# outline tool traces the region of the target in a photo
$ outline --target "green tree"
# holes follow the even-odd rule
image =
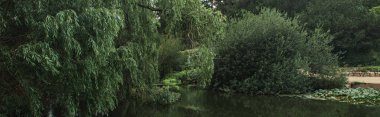
[[[291,16],[295,16],[298,13],[305,9],[305,8],[309,1],[307,0],[216,0],[217,2],[217,9],[221,10],[223,14],[227,15],[232,17],[239,16],[241,10],[246,10],[255,13],[259,13],[262,7],[275,8],[282,12],[286,13]]]
[[[343,64],[356,65],[375,65],[380,64],[379,57],[380,48],[379,42],[380,37],[380,33],[378,33],[379,27],[379,21],[374,14],[369,11],[369,5],[368,1],[354,0],[315,0],[310,3],[305,11],[301,15],[301,20],[306,23],[309,29],[313,29],[317,27],[321,27],[325,30],[330,30],[330,33],[334,35],[334,39],[332,43],[334,45],[336,54],[343,52],[342,56]]]
[[[184,0],[181,2],[176,0],[175,3],[179,2],[180,4],[174,5],[176,9],[182,9],[177,14],[165,15],[168,13],[174,13],[174,8],[167,8],[171,10],[161,13],[160,17],[166,18],[166,20],[160,20],[161,24],[166,24],[161,27],[161,34],[172,34],[168,36],[166,35],[163,37],[173,37],[180,40],[183,46],[183,50],[179,51],[173,51],[175,50],[170,48],[165,51],[160,52],[162,53],[172,53],[173,56],[162,60],[161,63],[164,63],[168,66],[175,66],[176,70],[172,71],[172,73],[164,73],[161,77],[165,79],[173,79],[182,80],[185,82],[191,81],[203,87],[207,87],[210,82],[211,77],[213,73],[213,59],[214,55],[213,48],[215,42],[216,42],[224,36],[225,20],[227,19],[219,12],[215,11],[212,9],[207,9],[201,1],[193,0]],[[166,8],[168,4],[163,1],[161,8]],[[167,38],[165,42],[176,42],[171,38]],[[171,62],[164,60],[169,60],[172,59],[177,59]],[[169,19],[176,19],[168,23],[167,23]],[[182,60],[178,60],[178,58],[183,58]],[[178,63],[178,61],[182,61],[182,63]],[[178,65],[171,65],[176,64]]]
[[[242,18],[233,20],[228,26],[225,39],[220,44],[215,61],[215,74],[212,82],[214,87],[221,90],[231,90],[239,92],[255,94],[277,94],[298,93],[308,91],[317,87],[322,88],[342,87],[345,83],[345,79],[337,74],[337,56],[331,53],[332,49],[328,44],[331,40],[331,36],[319,30],[308,32],[300,25],[298,20],[289,18],[275,10],[263,9],[261,13],[257,15],[249,13],[245,13]],[[313,83],[320,80],[324,80],[336,82],[331,84],[327,87],[321,87]]]
[[[1,35],[1,45],[3,49],[1,58],[5,59],[2,63],[2,82],[2,86],[10,86],[8,87],[2,87],[2,99],[11,99],[9,100],[1,100],[12,105],[18,105],[26,110],[15,114],[29,114],[33,116],[42,116],[42,112],[46,113],[53,108],[62,110],[64,115],[69,116],[79,115],[80,106],[87,109],[81,114],[86,115],[91,113],[102,114],[116,107],[117,101],[117,90],[124,79],[123,75],[124,65],[133,62],[126,59],[121,62],[117,60],[119,51],[115,46],[114,41],[124,26],[124,13],[115,7],[121,7],[117,0],[107,2],[93,1],[79,1],[76,3],[69,1],[57,1],[35,0],[33,1],[2,1],[2,7],[6,12],[2,15],[6,21],[5,31]],[[11,110],[18,108],[11,108],[5,113],[18,112]],[[19,89],[14,92],[8,89],[13,89],[15,86]],[[12,98],[21,98],[22,100],[12,100]]]
[[[32,0],[28,1],[2,0],[0,4],[0,101],[0,112],[10,116],[46,116],[50,112],[56,115],[69,116],[89,116],[106,114],[117,106],[119,100],[123,99],[127,96],[139,99],[147,99],[154,98],[154,84],[159,83],[159,57],[158,49],[162,35],[172,35],[180,39],[190,47],[212,44],[222,34],[224,21],[223,16],[219,13],[204,7],[201,1],[185,0],[88,0]]]

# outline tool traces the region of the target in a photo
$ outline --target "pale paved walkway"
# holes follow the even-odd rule
[[[380,84],[380,77],[357,77],[349,76],[348,78],[348,82],[352,83],[353,82],[360,82],[367,83],[376,84]]]

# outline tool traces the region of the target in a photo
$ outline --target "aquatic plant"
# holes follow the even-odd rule
[[[173,104],[174,103],[178,100],[180,99],[181,94],[178,92],[172,90],[170,89],[172,88],[168,87],[165,86],[160,88],[158,87],[154,88],[153,91],[154,91],[152,95],[152,97],[154,101],[154,102],[165,105],[169,104]]]
[[[330,100],[342,102],[345,102],[353,104],[375,105],[380,105],[380,91],[372,88],[348,88],[346,89],[341,89],[323,90],[319,90],[311,94],[303,95],[302,97],[310,99],[326,100]]]

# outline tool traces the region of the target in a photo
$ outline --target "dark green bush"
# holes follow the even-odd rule
[[[223,90],[232,90],[240,92],[258,94],[300,93],[311,90],[318,86],[313,86],[314,81],[320,79],[329,79],[329,81],[335,81],[335,79],[341,79],[344,81],[344,78],[338,76],[336,71],[337,65],[337,56],[330,53],[333,48],[327,44],[332,40],[329,35],[318,30],[308,33],[303,28],[296,19],[289,19],[284,15],[275,10],[263,9],[261,13],[257,15],[246,13],[242,19],[233,20],[227,28],[226,37],[218,47],[218,52],[215,61],[215,74],[212,82],[214,87]],[[336,82],[340,85],[332,87],[340,87],[344,85],[344,82]]]

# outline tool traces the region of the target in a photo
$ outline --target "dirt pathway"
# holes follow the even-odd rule
[[[352,83],[353,82],[358,82],[367,83],[376,84],[380,84],[380,77],[359,77],[349,76],[348,78],[348,82]]]

